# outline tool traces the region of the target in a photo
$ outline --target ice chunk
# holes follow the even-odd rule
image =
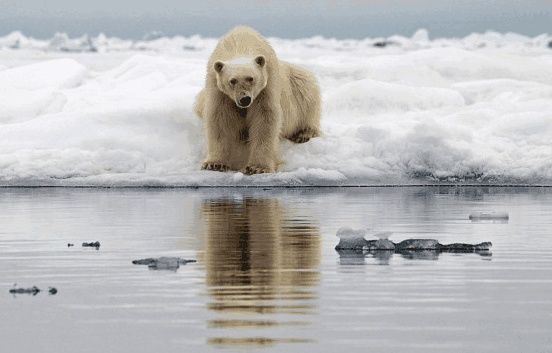
[[[38,287],[34,286],[29,288],[18,288],[14,285],[15,286],[8,291],[12,294],[32,294],[33,296],[37,294],[41,291]]]
[[[367,241],[367,250],[370,251],[387,250],[387,251],[391,250],[395,250],[395,244],[391,241],[387,239],[377,239],[379,240],[371,241]]]
[[[400,251],[417,250],[440,250],[440,245],[438,241],[434,239],[408,239],[403,241],[402,241],[396,245],[396,250]]]
[[[412,40],[416,42],[428,42],[429,40],[429,33],[427,29],[421,28],[422,29],[418,29],[412,36]]]
[[[440,246],[440,250],[442,251],[459,253],[464,252],[478,252],[489,251],[492,246],[492,242],[481,242],[483,243],[475,244],[455,243],[443,245]]]
[[[100,250],[99,249],[101,245],[99,241],[94,241],[96,242],[84,242],[82,243],[82,247],[92,247],[96,249],[96,250]]]
[[[147,265],[150,269],[157,270],[171,270],[176,271],[180,266],[185,264],[190,263],[196,262],[196,260],[190,260],[184,259],[177,257],[161,257],[159,258],[148,258],[136,260],[131,261],[134,264],[143,265]]]
[[[343,227],[338,230],[336,235],[340,238],[340,243],[336,246],[336,250],[366,250],[370,251],[377,250],[394,250],[395,244],[387,238],[392,234],[392,232],[379,232],[372,235],[380,239],[377,240],[372,240],[366,241],[365,236],[367,231],[364,229],[353,229],[349,227]]]
[[[17,284],[14,284],[13,288],[10,289],[9,292],[14,295],[19,294],[30,294],[34,296],[41,292],[42,290],[35,286],[27,288],[25,288],[17,287]],[[58,290],[54,287],[48,287],[48,292],[51,296],[57,294]]]
[[[48,46],[48,50],[56,51],[71,52],[97,52],[98,50],[94,44],[93,40],[87,35],[80,38],[70,39],[66,33],[56,33],[50,41]]]
[[[485,242],[477,244],[456,243],[448,244],[442,244],[438,241],[434,239],[408,239],[404,240],[399,243],[395,243],[387,239],[393,232],[382,232],[374,234],[379,240],[367,240],[363,238],[366,234],[366,230],[362,229],[353,229],[349,227],[343,227],[338,230],[336,235],[339,237],[339,242],[335,248],[338,252],[366,252],[374,254],[385,252],[404,254],[412,252],[433,252],[438,253],[442,252],[463,253],[487,253],[492,247],[492,242]]]
[[[481,212],[477,211],[479,212],[473,212],[469,214],[469,219],[472,220],[508,220],[510,215],[506,212],[501,212],[491,211]]]
[[[353,229],[349,227],[341,227],[337,232],[336,236],[340,238],[338,245],[336,246],[336,250],[344,249],[351,250],[361,250],[365,247],[367,243],[364,237],[366,233],[366,229]]]

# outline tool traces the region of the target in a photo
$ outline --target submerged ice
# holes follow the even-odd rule
[[[317,37],[299,40],[270,39],[281,58],[311,68],[319,78],[323,94],[322,136],[305,144],[282,143],[284,164],[280,173],[250,177],[238,174],[198,171],[204,151],[202,123],[192,112],[193,99],[203,83],[206,60],[217,40],[198,37],[163,37],[140,41],[128,41],[104,36],[72,38],[60,34],[50,40],[35,40],[16,32],[0,39],[0,185],[9,185],[344,185],[386,184],[426,182],[475,182],[544,184],[552,182],[552,50],[548,47],[551,37],[546,35],[530,38],[512,34],[474,34],[461,39],[430,39],[422,30],[412,37],[368,38],[364,40],[336,40]]]

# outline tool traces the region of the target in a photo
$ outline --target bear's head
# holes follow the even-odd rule
[[[213,67],[216,73],[217,87],[225,94],[232,99],[239,108],[248,108],[267,85],[267,81],[266,58],[261,55],[254,58],[237,58],[230,61],[216,61]]]

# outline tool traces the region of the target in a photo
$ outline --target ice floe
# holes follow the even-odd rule
[[[0,38],[0,185],[179,186],[239,185],[244,186],[360,185],[438,183],[552,184],[552,61],[551,36],[546,34],[533,38],[512,34],[487,33],[470,35],[464,38],[431,38],[427,32],[420,31],[411,37],[367,38],[363,40],[341,40],[318,37],[293,40],[270,38],[280,58],[311,68],[319,79],[323,94],[322,137],[300,145],[282,141],[283,165],[279,174],[248,176],[239,174],[199,171],[204,151],[203,122],[192,114],[193,99],[203,83],[208,55],[216,43],[216,38],[149,36],[143,40],[128,40],[104,36],[73,38],[60,34],[48,40],[33,39],[16,32]]]

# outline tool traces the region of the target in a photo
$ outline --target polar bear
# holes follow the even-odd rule
[[[285,138],[297,143],[303,143],[320,135],[320,90],[315,76],[305,69],[278,59],[272,47],[259,33],[248,27],[240,26],[233,29],[222,38],[214,50],[208,62],[205,86],[197,96],[194,109],[197,115],[203,118],[207,142],[207,155],[201,169],[221,171],[239,170],[247,174],[270,173],[275,172],[280,164],[279,143],[280,138]]]

